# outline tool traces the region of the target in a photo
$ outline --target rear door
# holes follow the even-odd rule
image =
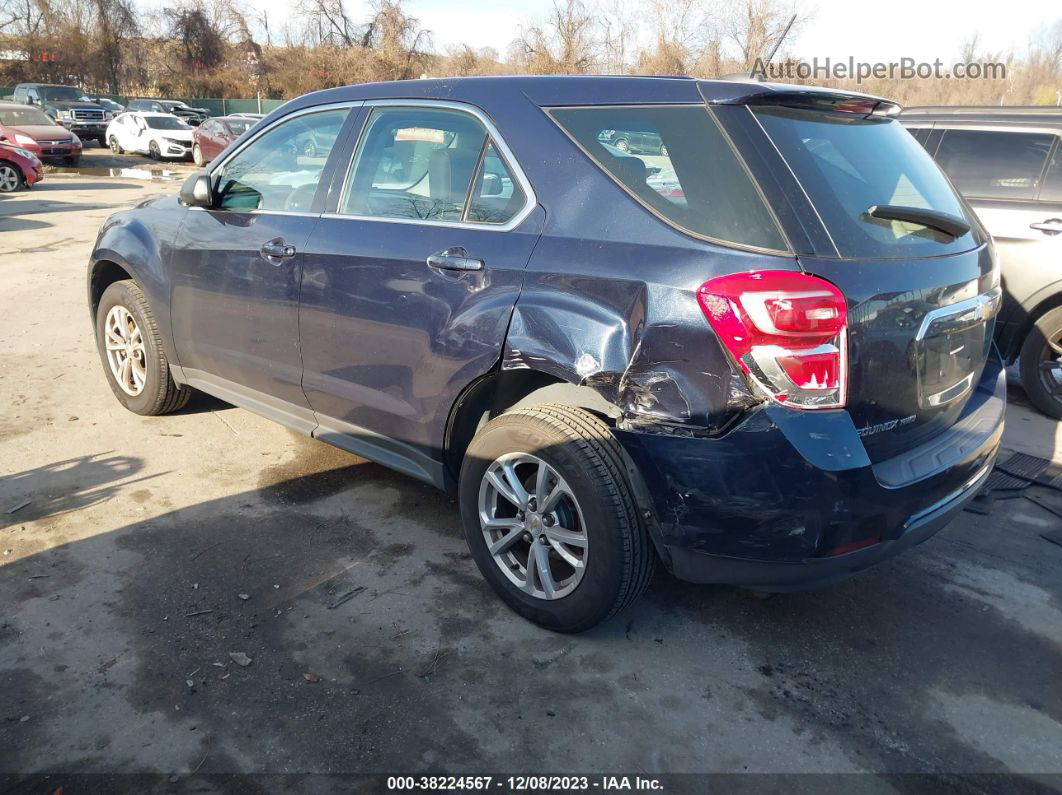
[[[805,202],[792,216],[800,217],[807,226],[819,221],[826,235],[808,235],[815,243],[797,256],[803,269],[838,285],[848,299],[848,408],[872,461],[882,460],[927,439],[956,422],[981,375],[991,347],[993,321],[999,305],[998,272],[982,229],[921,145],[893,119],[870,114],[875,103],[795,99],[791,105],[772,97],[771,104],[717,109],[719,116],[743,133],[752,129],[768,139],[751,162],[772,172],[761,183],[776,184],[788,174],[799,184],[799,191],[784,190],[790,201]],[[927,223],[887,218],[897,208],[940,212],[969,228],[964,233],[948,232]]]
[[[1048,130],[947,129],[936,153],[937,161],[970,203],[994,240],[999,256],[1007,299],[1000,321],[1023,326],[1025,319],[1022,307],[1044,289],[1062,280],[1062,167],[1057,135]]]
[[[541,229],[542,217],[525,177],[486,117],[474,109],[452,103],[380,103],[370,108],[352,166],[338,171],[330,206],[309,239],[302,282],[300,314],[304,369],[303,388],[321,426],[315,434],[356,452],[367,452],[408,473],[434,481],[448,413],[460,390],[496,365],[527,262]]]

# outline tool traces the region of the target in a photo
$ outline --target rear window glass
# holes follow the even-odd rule
[[[1025,199],[1035,198],[1046,158],[1055,137],[1049,134],[996,131],[948,130],[945,134],[936,155],[938,162],[951,179],[957,189],[966,196],[982,198]]]
[[[587,108],[557,108],[550,111],[551,116],[606,172],[623,185],[637,200],[674,225],[701,237],[783,252],[788,248],[769,210],[719,128],[703,106],[659,107],[604,106]]]
[[[1053,202],[1062,202],[1062,142],[1056,148],[1039,197],[1041,200]]]
[[[895,120],[774,106],[753,108],[753,113],[787,162],[821,218],[842,257],[885,257],[934,256],[968,250],[978,244],[970,232],[956,239],[931,228],[913,222],[872,218],[867,212],[874,205],[896,205],[944,212],[970,222],[959,197],[923,147]]]

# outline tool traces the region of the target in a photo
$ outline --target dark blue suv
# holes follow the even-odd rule
[[[581,631],[614,614],[642,593],[658,560],[679,578],[779,592],[833,582],[929,537],[956,514],[986,479],[1000,442],[1005,404],[1003,371],[990,343],[1000,295],[999,274],[989,237],[922,147],[893,118],[900,108],[876,97],[770,84],[625,77],[508,77],[413,81],[337,88],[294,99],[258,123],[173,196],[152,199],[110,218],[100,231],[89,265],[89,302],[105,373],[118,400],[140,415],[175,411],[196,388],[457,494],[472,555],[492,587],[518,613],[552,630]],[[653,153],[634,155],[603,140],[609,130],[642,130],[663,142]],[[310,154],[300,141],[325,141]]]

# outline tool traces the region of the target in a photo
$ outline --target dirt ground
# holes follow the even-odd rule
[[[53,174],[33,190],[0,198],[0,769],[6,775],[51,772],[50,793],[73,773],[162,774],[175,785],[222,773],[728,773],[877,774],[853,779],[876,791],[926,791],[926,780],[896,774],[937,774],[932,786],[965,792],[1048,791],[1062,786],[1062,548],[1041,537],[1062,519],[1027,498],[996,502],[988,515],[966,513],[929,542],[852,580],[822,591],[761,600],[739,589],[686,585],[661,573],[633,610],[577,638],[547,633],[514,616],[490,593],[465,549],[455,505],[447,495],[202,395],[175,417],[142,418],[123,411],[104,382],[85,305],[85,265],[99,225],[109,214],[176,183]],[[1008,448],[1062,459],[1060,426],[1029,410],[1015,390],[1006,438]]]

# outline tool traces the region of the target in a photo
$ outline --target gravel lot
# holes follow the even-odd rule
[[[1062,786],[1062,548],[1040,537],[1062,520],[1026,498],[995,503],[989,515],[968,514],[912,552],[826,591],[760,600],[738,589],[689,586],[660,573],[636,608],[582,637],[554,636],[515,617],[487,590],[465,549],[455,504],[440,492],[201,395],[180,415],[145,419],[122,411],[103,379],[85,307],[84,267],[99,224],[112,212],[177,184],[52,173],[34,190],[0,198],[0,582],[0,774],[53,773],[49,793],[70,773],[162,773],[178,782],[218,773],[609,772],[876,773],[856,780],[878,791],[925,791],[925,779],[888,774],[940,774],[954,791],[1048,791]],[[1062,430],[1024,406],[1018,392],[1008,420],[1007,447],[1062,460]],[[86,149],[85,166],[110,167],[108,152]]]

